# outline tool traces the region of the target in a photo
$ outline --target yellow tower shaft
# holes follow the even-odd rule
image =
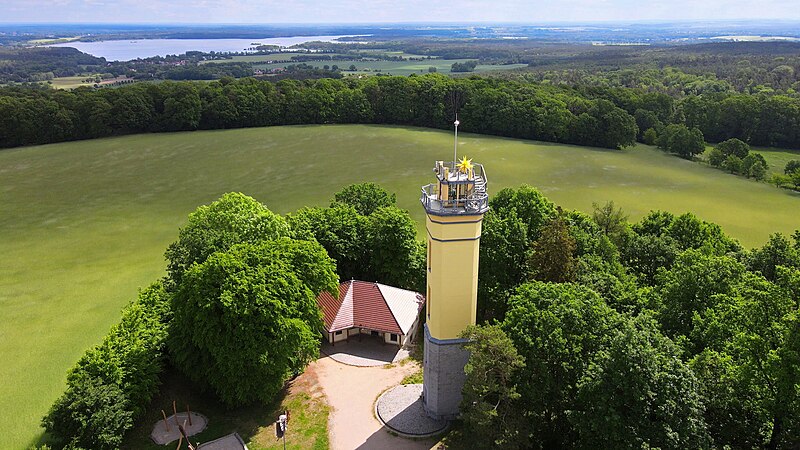
[[[428,240],[427,290],[426,304],[427,324],[430,334],[434,338],[442,340],[458,338],[461,333],[467,326],[476,324],[479,247],[483,215],[449,215],[441,216],[428,214],[426,221]]]

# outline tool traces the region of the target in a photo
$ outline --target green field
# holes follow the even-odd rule
[[[403,76],[428,73],[429,67],[435,67],[438,72],[449,74],[453,63],[463,63],[470,60],[466,59],[433,59],[421,61],[414,60],[394,61],[377,60],[373,61],[361,61],[339,60],[334,59],[329,61],[317,61],[305,62],[309,65],[320,68],[326,65],[331,66],[336,65],[347,74],[371,74],[378,73]],[[528,66],[525,64],[509,64],[505,65],[478,65],[474,73],[502,70],[516,69]],[[290,64],[299,64],[293,61],[288,63],[254,64],[254,67],[262,69],[270,69],[283,68]],[[346,70],[352,65],[356,66],[356,71]]]
[[[791,160],[800,160],[800,150],[791,150],[772,148],[753,148],[753,151],[762,154],[767,162],[769,169],[768,169],[770,173],[774,173],[783,174],[786,164]]]
[[[233,56],[229,59],[221,59],[217,60],[201,61],[200,64],[226,63],[237,62],[257,63],[267,61],[291,61],[292,56],[308,56],[310,53],[302,52],[282,52],[280,53],[276,53],[257,55],[249,55]],[[326,54],[332,57],[341,56],[337,54]]]
[[[374,180],[397,194],[399,206],[410,211],[421,227],[423,216],[418,200],[421,185],[431,182],[433,161],[452,158],[452,133],[399,127],[343,125],[283,127],[141,135],[66,143],[0,151],[0,318],[0,449],[23,448],[40,437],[39,420],[64,387],[65,372],[88,347],[96,343],[118,319],[121,306],[136,297],[136,289],[164,274],[163,252],[193,209],[232,190],[252,195],[278,213],[286,213],[307,205],[325,205],[332,194],[347,184]],[[592,203],[613,200],[635,219],[656,208],[678,212],[691,211],[722,226],[748,246],[763,244],[772,231],[788,232],[800,227],[800,195],[664,154],[647,146],[618,151],[462,134],[458,152],[485,164],[491,192],[529,182],[564,207],[590,211]]]
[[[84,87],[92,87],[94,83],[87,83],[83,81],[90,77],[89,75],[82,75],[84,76],[61,77],[57,77],[52,79],[52,86],[58,89],[72,89],[83,86]]]

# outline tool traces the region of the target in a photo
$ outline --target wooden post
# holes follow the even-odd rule
[[[176,450],[180,450],[182,445],[183,437],[181,434],[179,437],[179,442],[177,447]]]
[[[163,409],[161,410],[162,414],[166,429],[167,432],[170,432],[170,428],[168,423],[166,415]]]
[[[176,402],[177,401],[173,400],[173,412],[176,425],[179,425],[177,413],[176,406]]]
[[[190,409],[188,403],[186,406],[188,421],[189,425],[192,426],[192,419]]]

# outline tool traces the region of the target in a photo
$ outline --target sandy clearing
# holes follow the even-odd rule
[[[414,441],[390,435],[374,416],[374,404],[380,394],[385,390],[400,383],[405,376],[417,370],[419,365],[411,360],[403,365],[372,367],[357,367],[341,364],[328,357],[324,357],[311,364],[310,369],[314,371],[331,408],[329,419],[329,436],[332,450],[402,449],[419,450],[429,450],[437,445],[435,440]]]

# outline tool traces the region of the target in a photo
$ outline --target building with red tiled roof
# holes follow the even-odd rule
[[[317,302],[322,310],[325,332],[330,343],[334,343],[362,333],[379,336],[386,342],[402,346],[413,336],[417,328],[419,314],[425,303],[425,298],[419,293],[376,283],[353,280],[340,283],[338,300],[326,291],[318,295]]]

